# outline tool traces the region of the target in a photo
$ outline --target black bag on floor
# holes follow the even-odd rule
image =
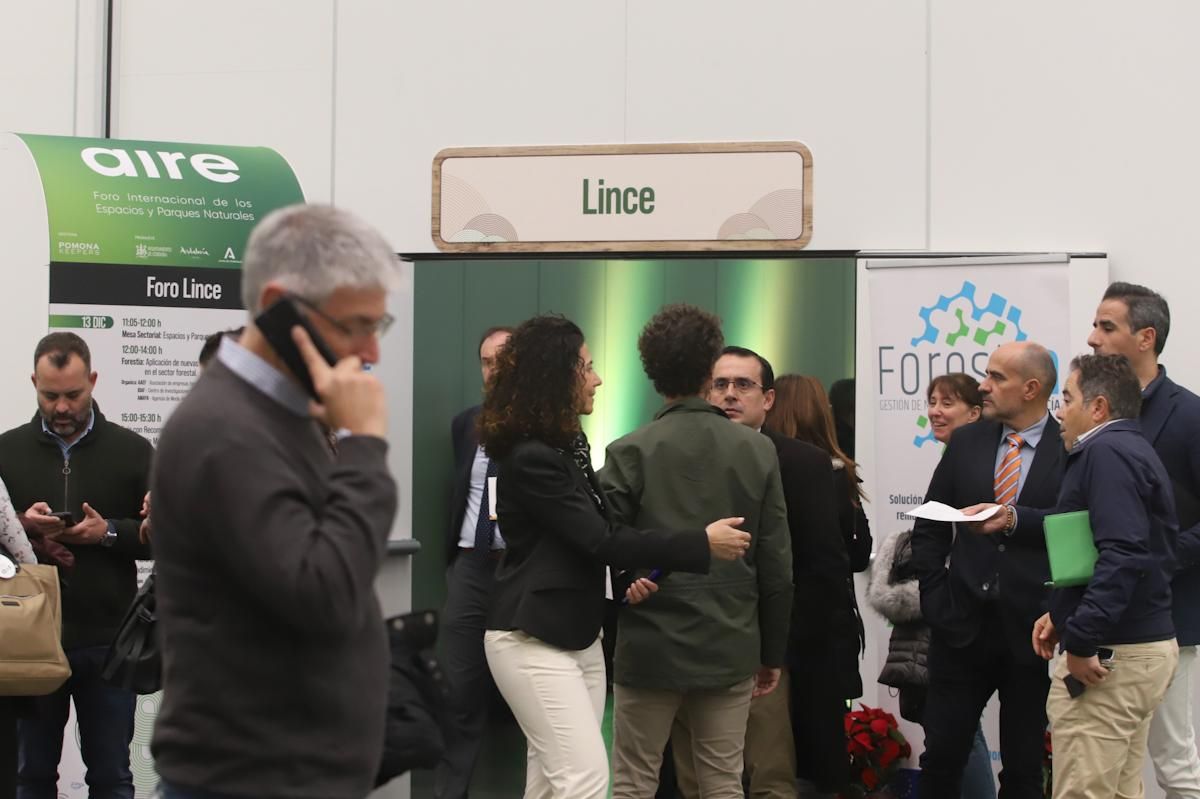
[[[138,591],[119,627],[104,664],[102,672],[103,678],[114,685],[139,694],[150,694],[161,689],[161,653],[157,631],[157,623],[155,589],[155,575],[151,573]]]
[[[394,617],[385,622],[388,631],[391,655],[389,690],[383,758],[376,779],[376,787],[414,768],[433,768],[444,753],[448,719],[447,710],[448,686],[433,650],[437,633],[437,612],[425,610]]]

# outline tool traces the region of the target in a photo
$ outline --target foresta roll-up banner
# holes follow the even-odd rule
[[[1086,351],[1093,313],[1108,280],[1107,259],[1101,255],[1079,256],[1062,252],[984,256],[961,256],[861,254],[858,261],[856,455],[861,466],[876,549],[893,533],[912,528],[913,520],[904,514],[921,503],[945,447],[933,437],[926,405],[926,388],[933,377],[960,371],[982,382],[991,352],[1008,342],[1036,342],[1048,348],[1058,369],[1058,380],[1048,403],[1048,412],[1061,408],[1061,388],[1071,357]],[[864,609],[868,648],[862,669],[868,703],[898,709],[889,689],[874,683],[885,657],[890,631],[885,620],[872,609]],[[994,702],[984,715],[983,726],[995,765],[998,761],[998,721]],[[919,728],[902,721],[902,731],[914,745],[924,739]],[[916,763],[921,746],[915,745],[912,762]]]
[[[10,339],[34,341],[47,331],[70,330],[87,340],[98,377],[94,398],[108,418],[156,442],[164,421],[196,379],[198,353],[207,335],[244,324],[246,314],[241,301],[241,264],[248,235],[256,223],[277,207],[304,201],[295,172],[278,152],[265,148],[0,133],[0,213],[5,247],[2,258],[17,297],[0,295],[0,305],[9,317]],[[152,797],[157,780],[148,748],[159,695],[138,697],[131,757],[137,797]],[[57,796],[72,799],[88,795],[73,718],[67,725]],[[46,279],[28,276],[48,268],[48,317],[41,317],[34,330],[21,330],[34,319],[21,307],[45,302]],[[33,396],[28,396],[28,411],[20,410],[25,421],[33,409]],[[32,359],[32,344],[19,360]]]
[[[90,139],[17,134],[34,159],[44,192],[49,246],[49,329],[79,332],[91,346],[95,367],[105,381],[97,393],[108,416],[155,441],[167,414],[195,380],[197,354],[207,334],[242,324],[244,316],[240,294],[240,265],[247,237],[254,224],[272,209],[304,200],[294,171],[277,152],[264,148]]]

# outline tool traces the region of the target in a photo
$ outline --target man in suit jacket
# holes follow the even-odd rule
[[[476,405],[459,413],[450,423],[455,466],[450,509],[450,522],[445,541],[447,560],[447,595],[441,618],[442,666],[450,688],[453,730],[435,774],[435,798],[440,799],[466,799],[482,738],[493,684],[482,641],[497,568],[505,544],[489,507],[494,507],[495,498],[489,495],[489,476],[494,487],[495,469],[480,446],[477,425],[481,406]],[[513,331],[508,327],[491,327],[480,338],[478,353],[485,391],[497,354]]]
[[[1173,485],[1179,524],[1176,552],[1178,569],[1172,581],[1172,614],[1180,651],[1178,666],[1165,696],[1150,724],[1149,749],[1159,784],[1170,798],[1200,796],[1200,765],[1192,719],[1190,689],[1200,636],[1200,397],[1171,381],[1158,360],[1165,346],[1170,324],[1169,304],[1160,295],[1142,286],[1117,281],[1109,286],[1097,310],[1088,343],[1097,354],[1121,354],[1129,360],[1142,388],[1141,429],[1161,460]]]
[[[999,692],[1001,704],[1001,799],[1034,799],[1042,795],[1042,750],[1046,719],[1045,704],[1049,684],[1046,667],[1029,645],[1032,625],[1045,609],[1049,571],[1042,527],[1043,516],[1055,505],[1065,460],[1057,423],[1046,410],[1058,378],[1053,360],[1045,347],[1029,342],[1004,344],[991,354],[982,384],[984,419],[956,430],[932,478],[926,498],[976,513],[997,503],[1003,506],[986,521],[959,525],[917,519],[912,536],[913,564],[919,578],[922,614],[932,630],[929,658],[930,683],[924,721],[926,736],[919,791],[923,799],[958,799],[963,771],[980,715],[993,692]]]
[[[842,650],[833,643],[850,637],[857,655],[858,638],[849,591],[849,559],[839,526],[833,491],[833,471],[829,456],[819,448],[764,428],[766,415],[775,402],[774,371],[767,359],[747,348],[727,346],[714,366],[709,400],[735,422],[765,434],[773,443],[777,452],[791,538],[794,594],[786,663],[778,689],[752,699],[746,733],[744,761],[751,796],[767,799],[792,799],[796,796],[797,752],[813,755],[810,760],[826,759],[834,767],[845,750],[844,720],[845,702],[834,657],[824,657]],[[699,796],[690,757],[679,757],[676,764],[680,792],[685,799]],[[685,715],[679,715],[672,731],[672,744],[681,752],[691,752],[690,729]],[[809,768],[803,768],[798,776],[825,784]],[[841,782],[817,787],[839,789]],[[844,781],[845,768],[838,776]]]

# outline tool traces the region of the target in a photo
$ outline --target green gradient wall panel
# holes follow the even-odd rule
[[[469,373],[462,366],[462,334],[465,287],[463,262],[443,261],[434,269],[415,269],[413,392],[414,403],[412,497],[401,497],[401,501],[412,503],[413,537],[421,541],[423,549],[413,562],[413,606],[417,608],[440,607],[444,598],[443,559],[442,555],[450,485],[445,478],[453,469],[453,460],[449,439],[449,421],[459,409]]]
[[[781,371],[800,371],[818,376],[824,383],[853,374],[854,259],[613,259],[439,260],[415,264],[414,450],[419,460],[414,470],[413,527],[424,548],[413,562],[414,608],[440,607],[444,598],[444,547],[452,462],[448,423],[457,412],[479,400],[480,379],[475,345],[482,330],[494,324],[516,324],[537,312],[559,311],[582,327],[604,383],[597,394],[596,411],[585,423],[597,464],[602,463],[605,444],[647,422],[662,403],[643,373],[636,344],[642,326],[664,303],[689,302],[722,315],[727,342],[759,349]]]
[[[771,362],[777,374],[796,372],[817,376],[827,388],[832,381],[853,374],[854,277],[852,269],[843,268],[847,259],[754,259],[722,261],[718,271],[718,313],[722,316],[727,343],[754,349]]]
[[[607,273],[608,304],[604,334],[606,340],[605,381],[603,401],[597,403],[595,417],[596,437],[593,442],[596,466],[603,464],[603,447],[609,442],[635,429],[653,416],[661,402],[643,371],[637,347],[637,339],[642,327],[664,303],[664,264],[660,261],[613,260],[609,262]]]
[[[665,303],[689,303],[715,312],[717,306],[717,280],[718,260],[679,259],[654,262],[661,264],[664,272]]]

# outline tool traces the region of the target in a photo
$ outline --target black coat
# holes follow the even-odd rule
[[[859,642],[850,571],[850,562],[839,519],[838,502],[845,494],[840,474],[835,475],[828,454],[815,446],[763,429],[777,449],[791,541],[793,578],[795,586],[786,662],[789,670],[791,714],[798,775],[831,792],[843,787],[847,771],[843,763],[845,699],[862,694],[858,665]]]
[[[1144,392],[1140,421],[1143,434],[1155,449],[1172,482],[1179,524],[1176,552],[1178,570],[1172,582],[1173,602],[1173,617],[1178,643],[1183,646],[1200,644],[1200,397],[1171,381],[1162,368],[1160,378],[1151,383]]]
[[[1046,609],[1049,568],[1041,520],[1056,504],[1066,458],[1057,421],[1049,417],[1016,503],[1019,524],[1013,534],[980,535],[960,524],[956,538],[949,523],[917,519],[913,531],[913,564],[920,582],[922,614],[940,640],[954,647],[966,647],[981,634],[1003,634],[1018,660],[1037,659],[1029,642],[1033,624]],[[933,475],[925,500],[941,502],[956,508],[994,501],[993,483],[996,458],[1002,435],[1002,424],[984,420],[956,429]],[[1003,630],[983,630],[984,604],[996,593]]]
[[[507,547],[497,570],[488,630],[521,630],[549,644],[568,650],[583,650],[595,641],[603,621],[605,602],[605,563],[621,568],[657,568],[707,574],[710,561],[708,538],[703,530],[640,530],[612,521],[594,502],[602,490],[570,457],[539,441],[524,441],[499,462],[497,514]]]

